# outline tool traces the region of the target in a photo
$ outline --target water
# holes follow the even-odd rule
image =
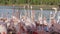
[[[14,11],[13,7],[14,9],[14,7],[10,6],[0,6],[0,18],[2,16],[7,17],[7,15],[9,19],[12,15],[13,10]],[[48,22],[50,17],[50,12],[53,12],[54,14],[54,10],[43,10],[42,13],[43,17],[46,17],[47,19]],[[39,10],[33,10],[35,13],[35,18],[37,21],[39,14],[41,14],[41,11]],[[20,14],[25,15],[25,10],[23,9],[18,9],[18,8],[19,7],[15,7],[16,9],[15,8],[15,12],[17,9],[20,11]],[[55,16],[56,20],[59,14],[60,16],[60,12],[58,10],[56,17]],[[28,11],[30,16],[31,14],[31,10],[26,10],[27,13]]]

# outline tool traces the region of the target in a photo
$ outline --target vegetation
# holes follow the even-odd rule
[[[0,4],[5,5],[18,4],[16,5],[25,4],[37,5],[60,5],[60,0],[0,0]]]

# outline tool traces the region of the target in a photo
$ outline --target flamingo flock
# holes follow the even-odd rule
[[[54,15],[52,16],[52,12],[50,16],[50,22],[48,23],[46,20],[47,20],[46,17],[44,17],[42,16],[42,13],[41,13],[41,16],[37,17],[38,19],[37,21],[36,20],[34,20],[34,12],[31,11],[31,18],[27,16],[27,13],[25,13],[25,16],[20,16],[20,19],[18,19],[16,16],[11,16],[11,18],[0,18],[0,34],[59,34],[60,32],[59,30],[60,30],[60,28],[59,27],[60,25],[58,24],[59,20],[57,22],[55,18],[55,15],[56,15],[57,11],[56,8],[52,8],[55,9],[55,12]],[[42,8],[40,8],[42,12]],[[32,9],[32,6],[31,9]],[[25,7],[24,7],[25,8]],[[43,18],[42,18],[43,17]],[[60,17],[59,17],[60,18]],[[2,25],[1,25],[2,24]]]

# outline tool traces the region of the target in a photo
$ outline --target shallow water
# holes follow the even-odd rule
[[[48,22],[50,17],[50,13],[51,11],[54,15],[54,10],[43,10],[42,12],[39,10],[29,10],[31,9],[26,10],[26,8],[24,11],[24,7],[23,9],[18,9],[18,7],[15,7],[15,10],[14,8],[13,10],[14,7],[10,6],[0,6],[0,17],[2,17],[2,16],[10,18],[12,15],[13,11],[15,11],[19,10],[21,15],[25,15],[25,11],[28,12],[29,14],[30,15],[31,15],[31,11],[34,11],[35,13],[35,18],[37,21],[39,14],[40,14],[42,13],[43,17],[46,17]],[[58,15],[60,15],[60,12],[58,11],[55,18],[57,19]],[[29,16],[29,17],[30,17],[30,16]]]

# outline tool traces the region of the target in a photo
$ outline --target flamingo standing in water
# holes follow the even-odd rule
[[[42,22],[42,13],[43,9],[41,8],[40,7],[41,13],[40,15],[39,13],[38,19],[40,24],[44,24]]]
[[[54,19],[57,13],[57,8],[51,8],[55,10],[55,11],[54,15],[51,11],[50,13],[50,17],[49,26],[49,29],[53,23],[55,23],[56,20]],[[56,21],[56,23],[57,23],[57,22]]]
[[[52,16],[50,18],[51,20],[51,24],[57,23],[55,19],[57,12],[57,8],[51,8],[55,10],[55,13],[50,15]]]

